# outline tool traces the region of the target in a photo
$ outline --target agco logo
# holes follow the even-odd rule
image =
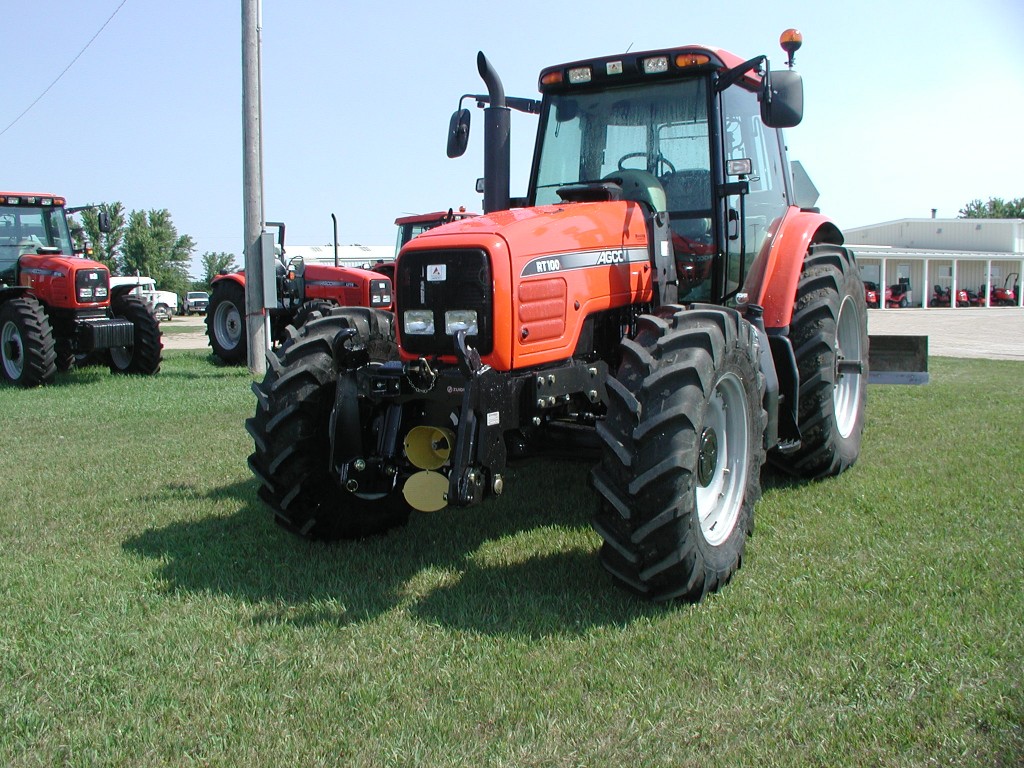
[[[626,259],[624,251],[620,250],[608,250],[600,253],[597,257],[596,264],[599,265],[612,265],[614,264],[625,263]]]

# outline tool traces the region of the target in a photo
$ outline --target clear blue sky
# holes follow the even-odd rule
[[[535,96],[537,74],[543,66],[592,56],[694,43],[720,46],[746,58],[766,52],[776,68],[784,64],[777,35],[791,25],[805,34],[795,62],[805,81],[805,120],[786,134],[792,158],[801,160],[821,192],[819,206],[843,228],[907,217],[952,217],[970,199],[1024,197],[1024,4],[1017,0],[898,2],[891,0],[698,3],[691,0],[565,3],[520,0],[511,3],[353,2],[341,0],[266,0],[263,10],[264,195],[267,219],[287,221],[290,244],[325,244],[331,241],[331,213],[338,215],[340,243],[391,244],[396,215],[462,206],[479,210],[474,181],[482,172],[482,124],[478,110],[469,153],[456,161],[445,157],[446,126],[460,94],[485,90],[474,65],[477,51],[483,50],[499,72],[508,95]],[[232,251],[242,262],[241,2],[127,0],[104,30],[45,96],[0,138],[0,189],[62,193],[73,204],[120,200],[127,209],[168,208],[179,230],[197,241],[196,262],[203,251]],[[47,88],[123,1],[80,0],[54,3],[7,3],[4,12],[4,84],[0,115],[1,131]],[[513,194],[524,193],[536,119],[513,113]]]

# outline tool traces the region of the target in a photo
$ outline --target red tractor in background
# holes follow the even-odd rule
[[[935,284],[932,297],[929,301],[929,307],[951,307],[952,297],[952,289]],[[967,290],[961,288],[956,290],[956,307],[967,307],[971,305],[970,297]]]
[[[106,362],[112,372],[150,375],[159,372],[162,345],[159,323],[144,303],[129,294],[131,285],[111,289],[109,269],[96,261],[75,255],[66,214],[80,209],[65,209],[65,199],[52,194],[0,192],[0,361],[4,380],[27,388],[52,381],[57,371],[70,369],[78,357]],[[101,231],[109,229],[109,220],[100,213]]]
[[[772,71],[765,55],[744,60],[724,50],[695,45],[582,60],[543,69],[539,81],[542,101],[506,98],[498,75],[481,52],[477,65],[489,93],[473,97],[485,110],[484,214],[431,229],[406,243],[396,260],[396,313],[340,309],[304,324],[274,355],[247,426],[256,446],[248,462],[277,521],[301,536],[326,539],[362,537],[404,524],[411,511],[470,506],[504,491],[509,467],[524,459],[554,454],[596,458],[591,480],[600,499],[593,525],[603,539],[600,560],[617,585],[652,600],[697,600],[725,585],[741,565],[765,460],[803,479],[836,475],[853,465],[860,451],[868,377],[867,311],[861,274],[835,223],[797,199],[781,130],[799,124],[803,108],[803,83],[791,64],[801,36],[791,29],[781,37],[791,67]],[[540,115],[535,154],[526,197],[509,197],[509,116],[511,108]],[[448,155],[460,156],[469,140],[469,109],[459,109],[450,124]]]
[[[899,278],[898,282],[885,288],[884,294],[885,306],[888,308],[905,308],[909,307],[912,299],[912,291],[909,279],[905,278]]]
[[[305,264],[301,258],[287,259],[285,251],[285,224],[278,222],[267,222],[267,226],[278,230],[278,238],[276,270],[277,306],[270,308],[271,336],[273,342],[279,344],[287,337],[286,328],[290,325],[299,326],[314,313],[324,313],[337,306],[364,307],[385,310],[392,309],[392,285],[390,276],[364,269],[324,264]],[[245,332],[245,275],[243,271],[218,275],[213,281],[206,316],[207,334],[213,353],[225,363],[240,364],[247,360],[247,342]]]
[[[457,211],[451,208],[447,212],[441,211],[403,216],[395,219],[395,223],[398,229],[397,243],[395,252],[397,256],[401,249],[408,241],[422,233],[441,225],[476,216],[476,213],[467,212],[463,206]],[[395,271],[395,261],[377,263],[372,270],[387,275],[393,282]]]
[[[1011,280],[1018,277],[1018,273],[1010,273],[1006,278],[1002,287],[993,285],[988,287],[984,285],[980,287],[980,295],[983,302],[990,288],[990,294],[988,297],[989,306],[1018,306],[1018,297],[1019,283],[1011,284]]]

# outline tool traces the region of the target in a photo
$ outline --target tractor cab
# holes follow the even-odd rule
[[[22,256],[65,254],[69,256],[73,254],[73,248],[62,199],[57,198],[5,195],[0,195],[0,283],[10,286],[18,284],[18,265]]]
[[[802,85],[795,71],[769,72],[765,57],[745,61],[718,49],[690,48],[638,53],[581,61],[546,69],[540,74],[541,106],[538,139],[527,202],[531,205],[559,204],[564,201],[622,199],[639,201],[657,226],[667,224],[664,240],[655,256],[675,254],[658,266],[663,284],[676,284],[676,296],[662,292],[662,301],[709,301],[722,304],[735,296],[776,220],[793,204],[794,194],[779,128],[798,124],[802,110]],[[798,32],[783,36],[784,49],[799,47]]]

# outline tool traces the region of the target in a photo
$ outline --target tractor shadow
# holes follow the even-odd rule
[[[181,484],[164,489],[164,500],[225,511],[148,530],[121,543],[127,553],[157,562],[156,574],[167,592],[224,595],[251,604],[255,622],[301,625],[328,624],[344,625],[372,620],[400,608],[427,623],[492,634],[536,637],[582,633],[595,626],[625,625],[639,618],[662,615],[667,608],[647,604],[618,589],[598,564],[599,539],[588,522],[597,497],[589,486],[589,464],[548,461],[538,473],[536,463],[514,471],[506,494],[476,507],[413,515],[407,526],[364,540],[327,543],[305,541],[274,524],[271,512],[257,499],[255,479],[208,491]]]

